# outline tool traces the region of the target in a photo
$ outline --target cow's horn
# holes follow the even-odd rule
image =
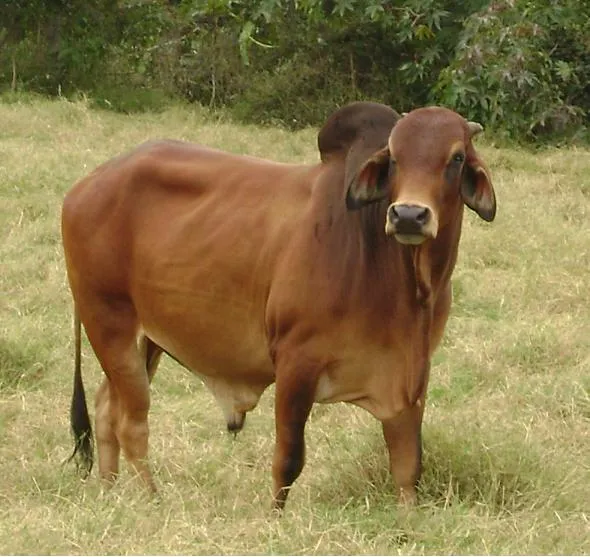
[[[482,132],[484,128],[481,124],[480,124],[476,122],[470,121],[468,122],[468,126],[470,133],[470,137],[472,137]]]

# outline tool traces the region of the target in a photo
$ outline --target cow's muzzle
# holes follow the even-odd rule
[[[425,240],[436,237],[437,229],[432,210],[427,206],[415,204],[397,203],[393,203],[388,207],[385,228],[386,235],[394,235],[397,241],[403,244],[410,244],[415,245],[423,243]]]

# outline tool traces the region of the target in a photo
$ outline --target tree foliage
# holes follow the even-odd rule
[[[0,88],[38,91],[53,94],[69,94],[82,91],[103,104],[126,110],[152,108],[169,97],[180,97],[211,106],[225,106],[240,118],[258,122],[280,122],[293,127],[319,123],[336,105],[363,98],[383,101],[402,111],[430,103],[444,104],[516,138],[536,139],[557,134],[571,135],[587,126],[590,112],[590,2],[586,0],[114,0],[12,0],[0,13]]]
[[[515,137],[537,137],[546,133],[560,133],[579,127],[590,116],[590,3],[577,0],[497,0],[481,11],[471,14],[466,20],[451,63],[442,71],[432,94],[432,99],[458,108],[470,118],[483,120],[494,126],[506,129]]]

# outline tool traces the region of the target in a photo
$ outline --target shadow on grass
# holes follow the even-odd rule
[[[544,472],[540,457],[533,448],[524,444],[520,439],[498,438],[496,433],[490,433],[489,438],[471,431],[467,425],[461,435],[457,432],[431,431],[426,440],[423,465],[424,469],[420,490],[424,501],[431,501],[438,505],[448,506],[458,503],[473,505],[484,505],[495,512],[521,510],[530,504],[531,499],[538,499],[539,483],[543,481]]]
[[[423,471],[419,489],[420,504],[446,508],[455,505],[486,507],[490,511],[495,513],[516,511],[538,503],[547,494],[555,491],[555,482],[559,483],[566,480],[547,466],[533,448],[522,443],[520,439],[498,438],[498,434],[472,431],[468,425],[462,433],[426,428],[423,456]],[[341,453],[337,465],[333,462],[329,464],[333,472],[317,486],[318,497],[337,505],[383,506],[396,505],[393,481],[389,473],[389,465],[384,442],[379,434],[372,433],[369,437],[348,448],[346,454]]]

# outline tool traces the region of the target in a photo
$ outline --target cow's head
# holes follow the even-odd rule
[[[456,209],[462,201],[486,221],[491,221],[495,218],[496,206],[495,195],[488,170],[477,154],[472,144],[472,137],[483,129],[480,125],[466,120],[455,112],[441,107],[430,107],[413,110],[394,124],[385,147],[375,151],[362,161],[347,165],[346,172],[347,189],[346,203],[349,210],[358,209],[368,204],[386,199],[390,202],[386,215],[385,232],[404,244],[420,244],[426,240],[435,238],[438,232],[456,213]]]

